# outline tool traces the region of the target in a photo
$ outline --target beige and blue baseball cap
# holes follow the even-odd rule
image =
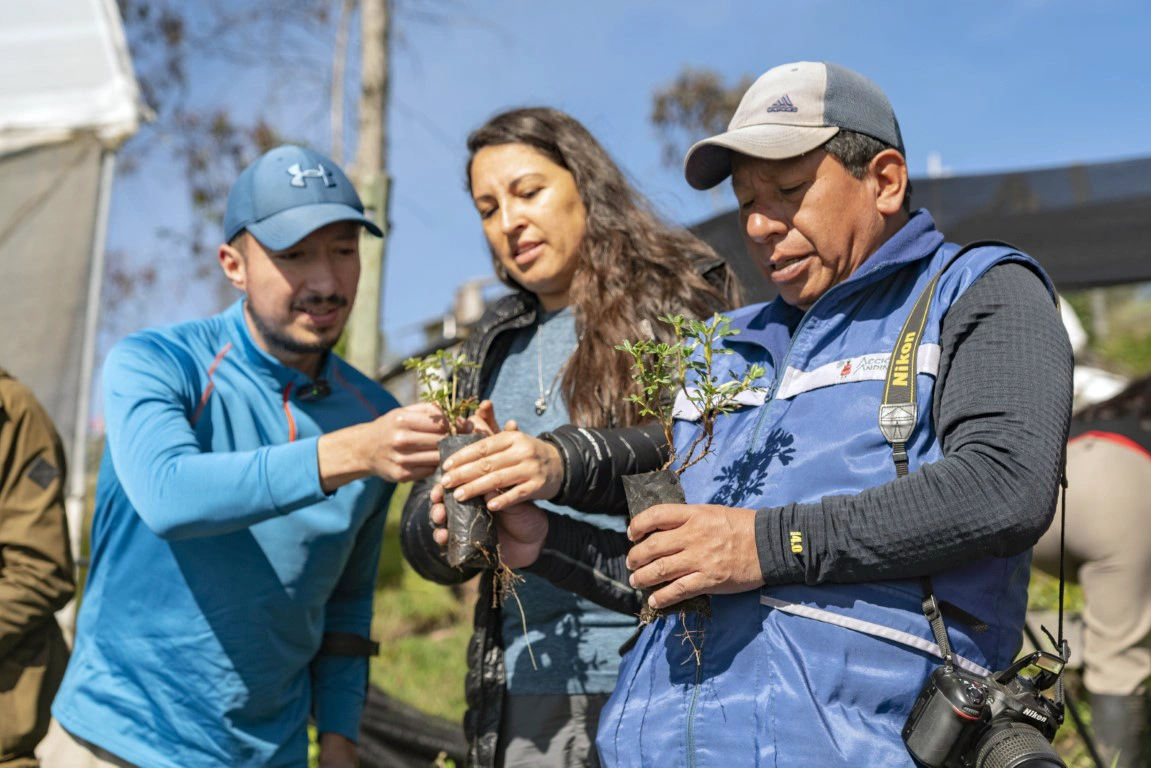
[[[796,157],[821,146],[842,129],[868,135],[904,153],[904,148],[899,126],[890,103],[883,91],[871,80],[856,72],[835,64],[823,62],[796,62],[775,67],[763,74],[746,92],[725,133],[698,142],[689,149],[684,162],[685,177],[692,187],[702,190],[712,188],[731,175],[732,152],[769,160],[781,160]]]
[[[333,161],[314,150],[292,145],[282,145],[266,152],[242,172],[230,191],[224,219],[224,241],[229,242],[244,229],[265,247],[275,251],[287,249],[316,230],[339,221],[357,221],[375,236],[382,236],[381,228],[365,215],[362,203],[351,181]]]

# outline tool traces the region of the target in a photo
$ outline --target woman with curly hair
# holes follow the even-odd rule
[[[439,545],[447,539],[430,514],[445,491],[464,499],[484,496],[493,512],[532,498],[549,510],[622,532],[626,526],[626,507],[616,477],[638,467],[649,468],[666,448],[659,425],[646,424],[627,396],[634,391],[628,359],[614,348],[622,340],[671,336],[658,317],[671,314],[705,317],[739,304],[728,268],[712,249],[689,233],[661,221],[591,134],[574,118],[555,109],[529,108],[499,113],[468,137],[467,183],[491,253],[495,273],[513,292],[493,305],[469,335],[462,351],[480,367],[464,376],[461,394],[491,401],[483,410],[494,428],[493,408],[505,427],[447,460],[439,487],[431,479],[415,485],[403,513],[402,542],[405,555],[420,575],[442,584],[460,583],[477,572],[448,567]],[[473,766],[596,766],[594,741],[599,712],[615,685],[621,645],[634,633],[640,603],[636,591],[603,575],[591,560],[569,564],[592,585],[579,598],[525,569],[516,588],[524,613],[494,605],[492,579],[482,578],[469,657],[465,727]],[[591,451],[617,458],[612,478],[589,476],[568,458]]]

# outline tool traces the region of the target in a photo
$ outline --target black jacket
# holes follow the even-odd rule
[[[667,445],[659,424],[630,428],[595,430],[568,426],[539,436],[556,444],[565,462],[565,480],[553,503],[590,512],[626,514],[626,505],[619,477],[658,468],[666,458]],[[469,745],[469,766],[494,767],[505,686],[504,650],[502,645],[500,608],[493,604],[493,581],[486,573],[482,576],[474,616],[474,633],[469,643],[464,728]],[[526,570],[545,577],[606,608],[633,615],[639,614],[640,596],[636,590],[621,590],[616,583],[599,575],[601,562],[617,561],[627,546],[621,541],[606,547],[598,538],[579,544],[589,532],[579,526],[553,525],[538,561]],[[461,351],[480,366],[460,373],[460,397],[480,396],[504,359],[515,330],[534,324],[540,307],[533,294],[518,292],[498,300],[483,316],[464,343]],[[447,565],[443,550],[434,542],[429,514],[431,489],[440,475],[415,483],[401,515],[401,551],[418,575],[441,584],[459,584],[476,576],[478,570],[459,570]],[[727,294],[732,276],[719,258],[697,263],[697,271]],[[579,559],[563,553],[581,552]]]

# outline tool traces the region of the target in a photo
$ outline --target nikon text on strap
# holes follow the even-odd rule
[[[977,241],[963,246],[946,261],[919,295],[897,338],[887,369],[882,403],[879,410],[879,428],[892,447],[897,477],[908,475],[908,458],[906,447],[917,420],[916,384],[918,351],[935,289],[943,273],[962,255],[978,247],[991,246],[1014,247],[998,241]]]

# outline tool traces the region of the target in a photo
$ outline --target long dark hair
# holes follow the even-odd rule
[[[691,233],[663,222],[586,128],[569,115],[551,108],[520,108],[496,115],[468,137],[467,181],[470,193],[472,162],[477,152],[485,147],[510,144],[527,144],[572,174],[587,213],[586,228],[569,292],[580,340],[563,376],[562,392],[572,423],[584,426],[628,426],[641,422],[636,407],[624,399],[634,388],[627,358],[613,347],[625,340],[655,336],[666,339],[668,329],[656,318],[670,313],[704,317],[739,304],[738,289],[724,269],[726,288],[723,292],[704,278],[694,266],[699,259],[718,259],[714,251]],[[508,277],[493,253],[497,276],[515,289],[525,290]]]

